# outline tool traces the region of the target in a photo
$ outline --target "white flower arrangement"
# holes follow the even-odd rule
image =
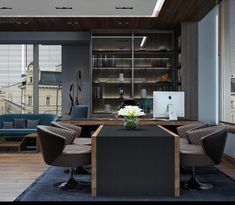
[[[122,108],[118,111],[118,115],[121,116],[125,117],[127,119],[134,119],[140,116],[142,116],[146,114],[137,106],[133,106],[129,105],[131,106],[126,106],[123,108]]]

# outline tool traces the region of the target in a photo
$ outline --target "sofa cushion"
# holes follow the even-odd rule
[[[36,129],[37,128],[37,124],[38,126],[40,121],[39,119],[37,120],[33,120],[27,119],[27,128],[30,129]]]
[[[19,129],[23,129],[27,126],[25,124],[26,120],[24,119],[14,119],[14,128]]]
[[[3,121],[3,129],[12,129],[13,127],[13,122],[7,122]]]

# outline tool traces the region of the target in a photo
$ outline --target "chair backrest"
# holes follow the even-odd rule
[[[61,154],[64,148],[65,144],[65,138],[59,135],[52,132],[50,126],[37,126],[38,135],[41,148],[41,153],[42,151],[43,158],[46,164],[51,165],[54,160]]]
[[[186,132],[190,130],[191,131],[197,129],[208,127],[210,125],[206,122],[198,122],[198,123],[186,125],[181,126],[177,127],[177,131],[180,137],[185,138],[187,137],[187,133]]]
[[[211,133],[203,137],[202,138],[202,146],[207,155],[213,160],[215,164],[219,164],[221,161],[223,156],[225,145],[226,143],[228,130],[226,126],[212,126],[211,129]]]
[[[78,136],[79,138],[82,130],[82,127],[71,124],[60,122],[51,122],[51,125],[55,127],[69,130],[72,130],[76,132],[76,139]]]
[[[74,105],[72,108],[71,115],[70,113],[69,120],[72,120],[80,118],[87,118],[88,114],[88,106],[84,105]]]

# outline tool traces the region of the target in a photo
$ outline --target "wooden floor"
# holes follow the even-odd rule
[[[45,171],[48,167],[44,162],[42,158],[41,153],[27,153],[21,154],[17,153],[15,154],[11,153],[7,154],[0,153],[0,201],[14,201],[16,197],[20,195],[31,183]],[[235,166],[223,160],[217,167],[228,175],[235,179]]]
[[[43,161],[41,153],[22,153],[24,154],[18,153],[12,153],[6,154],[0,153],[0,201],[12,201],[19,195],[38,177],[49,167]]]

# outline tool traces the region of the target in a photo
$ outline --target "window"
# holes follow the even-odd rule
[[[62,78],[61,55],[61,46],[57,45],[39,45],[39,65],[40,71],[39,78],[39,113],[50,113],[58,115],[61,115],[62,87],[61,80],[62,82]]]
[[[25,101],[27,104],[27,96],[32,94],[33,91],[30,88],[26,93],[26,79],[25,77],[28,71],[29,62],[32,62],[33,56],[33,49],[32,51],[33,45],[13,45],[15,44],[9,45],[5,44],[0,46],[0,105],[2,109],[0,113],[7,113],[5,114],[14,113],[27,113],[31,108],[25,106]],[[31,92],[29,95],[28,91]]]
[[[28,106],[32,106],[32,96],[28,96]]]
[[[235,1],[231,0],[223,1],[220,5],[220,33],[220,67],[221,72],[220,75],[220,120],[224,122],[235,123],[235,57],[234,59],[235,53]]]
[[[50,104],[50,97],[48,95],[46,98],[46,105],[49,106]]]
[[[30,76],[30,81],[28,82],[32,83],[33,82],[33,78],[31,77]]]

